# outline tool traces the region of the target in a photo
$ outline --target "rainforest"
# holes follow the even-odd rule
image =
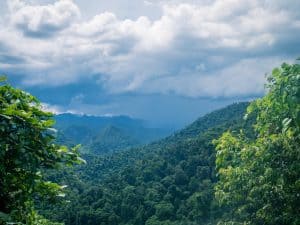
[[[0,225],[300,225],[300,0],[101,0],[0,0]]]
[[[83,133],[74,132],[66,138],[68,132],[57,125],[57,129],[53,128],[55,118],[52,113],[43,111],[39,102],[34,96],[11,86],[5,77],[1,77],[0,98],[1,167],[0,224],[20,224],[113,225],[122,224],[126,225],[243,224],[271,224],[296,225],[300,223],[300,165],[300,64],[284,64],[274,69],[268,79],[266,96],[250,102],[235,103],[207,114],[186,127],[164,138],[142,145],[131,142],[129,136],[133,131],[121,135],[120,129],[104,126],[99,138],[90,138],[91,145],[83,141],[82,146],[73,144],[88,137],[81,138]],[[127,123],[121,122],[132,130],[146,128],[131,125],[139,122],[125,119]],[[77,128],[87,135],[87,129]],[[78,120],[88,120],[84,116]],[[61,127],[67,126],[60,121]],[[114,121],[114,126],[121,125]]]

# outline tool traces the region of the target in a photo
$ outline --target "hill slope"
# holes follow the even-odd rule
[[[244,127],[251,131],[251,121],[247,123],[242,120],[243,115],[248,103],[239,103],[214,112],[202,117],[192,124],[184,129],[169,137],[141,148],[132,149],[116,153],[110,156],[102,157],[97,157],[90,155],[84,155],[89,164],[79,167],[75,170],[53,175],[53,179],[61,178],[64,183],[72,187],[68,196],[71,202],[53,209],[44,210],[44,214],[53,219],[64,222],[68,225],[83,224],[91,225],[102,224],[146,225],[213,224],[218,216],[219,210],[214,201],[213,194],[213,186],[216,181],[215,168],[215,152],[212,140],[219,137],[226,129],[237,130]]]
[[[94,137],[91,141],[91,144],[87,147],[90,148],[90,152],[93,153],[98,154],[111,152],[120,150],[125,149],[129,147],[136,146],[140,144],[138,140],[135,139],[124,131],[114,126],[110,125],[102,129],[99,134]]]

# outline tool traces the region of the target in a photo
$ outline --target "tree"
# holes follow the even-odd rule
[[[225,214],[219,224],[267,224],[274,225],[278,224],[287,225],[293,225],[300,224],[300,149],[300,64],[295,64],[291,65],[284,63],[280,68],[276,68],[272,71],[272,75],[268,79],[268,94],[264,97],[253,102],[248,108],[246,116],[253,114],[257,116],[255,127],[256,134],[256,138],[252,139],[247,137],[242,130],[239,135],[228,132],[224,133],[221,138],[216,141],[217,147],[216,165],[218,173],[219,180],[215,188],[215,194],[218,201],[224,208]]]
[[[54,200],[58,197],[62,197],[64,187],[52,182],[46,180],[44,175],[45,169],[56,169],[63,165],[71,165],[75,163],[79,163],[84,161],[79,157],[77,147],[70,150],[66,147],[55,144],[55,131],[52,127],[53,123],[52,114],[48,112],[44,112],[41,105],[37,99],[28,93],[13,87],[6,83],[5,77],[1,77],[0,96],[0,191],[0,224],[10,219],[28,224],[44,224],[45,220],[38,216],[34,210],[34,200]]]

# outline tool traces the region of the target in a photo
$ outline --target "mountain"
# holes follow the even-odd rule
[[[124,131],[119,128],[112,125],[109,125],[101,130],[100,133],[91,140],[91,144],[87,147],[91,150],[89,151],[96,154],[103,153],[105,153],[119,150],[126,149],[126,148],[139,145],[141,143],[137,140],[133,138],[135,137],[129,135],[128,133]]]
[[[123,225],[193,225],[216,224],[216,219],[220,214],[220,209],[214,199],[214,185],[217,180],[215,168],[215,147],[211,142],[227,130],[238,131],[242,128],[246,129],[250,137],[253,133],[252,128],[253,120],[246,122],[242,118],[249,103],[237,103],[203,116],[184,129],[168,137],[142,147],[129,149],[109,155],[98,156],[87,154],[82,156],[87,160],[87,164],[79,166],[72,170],[66,170],[58,174],[51,174],[49,178],[71,187],[68,191],[68,198],[70,202],[54,207],[44,207],[41,213],[54,220],[63,222],[67,225],[94,225],[98,224]]]
[[[69,146],[73,146],[81,143],[83,152],[91,152],[99,154],[106,153],[137,146],[149,143],[152,141],[157,140],[168,135],[174,131],[169,128],[153,128],[147,127],[145,122],[141,120],[132,118],[125,116],[113,116],[109,117],[103,116],[96,116],[80,115],[67,113],[54,116],[56,121],[55,127],[58,131],[58,135],[57,139],[60,144],[64,144]]]
[[[228,106],[222,109],[216,110],[201,117],[186,127],[165,138],[158,142],[160,144],[173,144],[179,142],[179,141],[197,137],[200,134],[212,128],[220,126],[227,126],[229,127],[236,123],[244,122],[243,119],[246,109],[249,104],[248,102],[241,102],[239,103],[235,103]]]
[[[119,127],[125,127],[129,129],[143,127],[144,123],[142,120],[136,119],[131,118],[127,116],[101,116],[83,115],[67,113],[63,113],[65,114],[60,114],[55,116],[56,124],[57,128],[64,129],[70,126],[70,124],[80,126],[85,126],[92,130],[93,131],[98,130],[109,125],[113,125]]]

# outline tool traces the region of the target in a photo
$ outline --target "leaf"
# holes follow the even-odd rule
[[[84,158],[78,157],[77,156],[76,161],[78,164],[87,164],[86,160],[82,159]]]
[[[6,222],[11,220],[10,216],[7,214],[0,211],[0,222],[2,220],[6,221]]]
[[[60,192],[57,196],[58,197],[62,197],[63,199],[66,195],[67,194],[61,193]]]
[[[282,121],[283,126],[283,130],[284,132],[288,129],[290,122],[291,124],[292,119],[288,118],[286,118]]]
[[[2,114],[0,114],[0,116],[5,118],[6,119],[10,120],[11,118],[12,117]]]

